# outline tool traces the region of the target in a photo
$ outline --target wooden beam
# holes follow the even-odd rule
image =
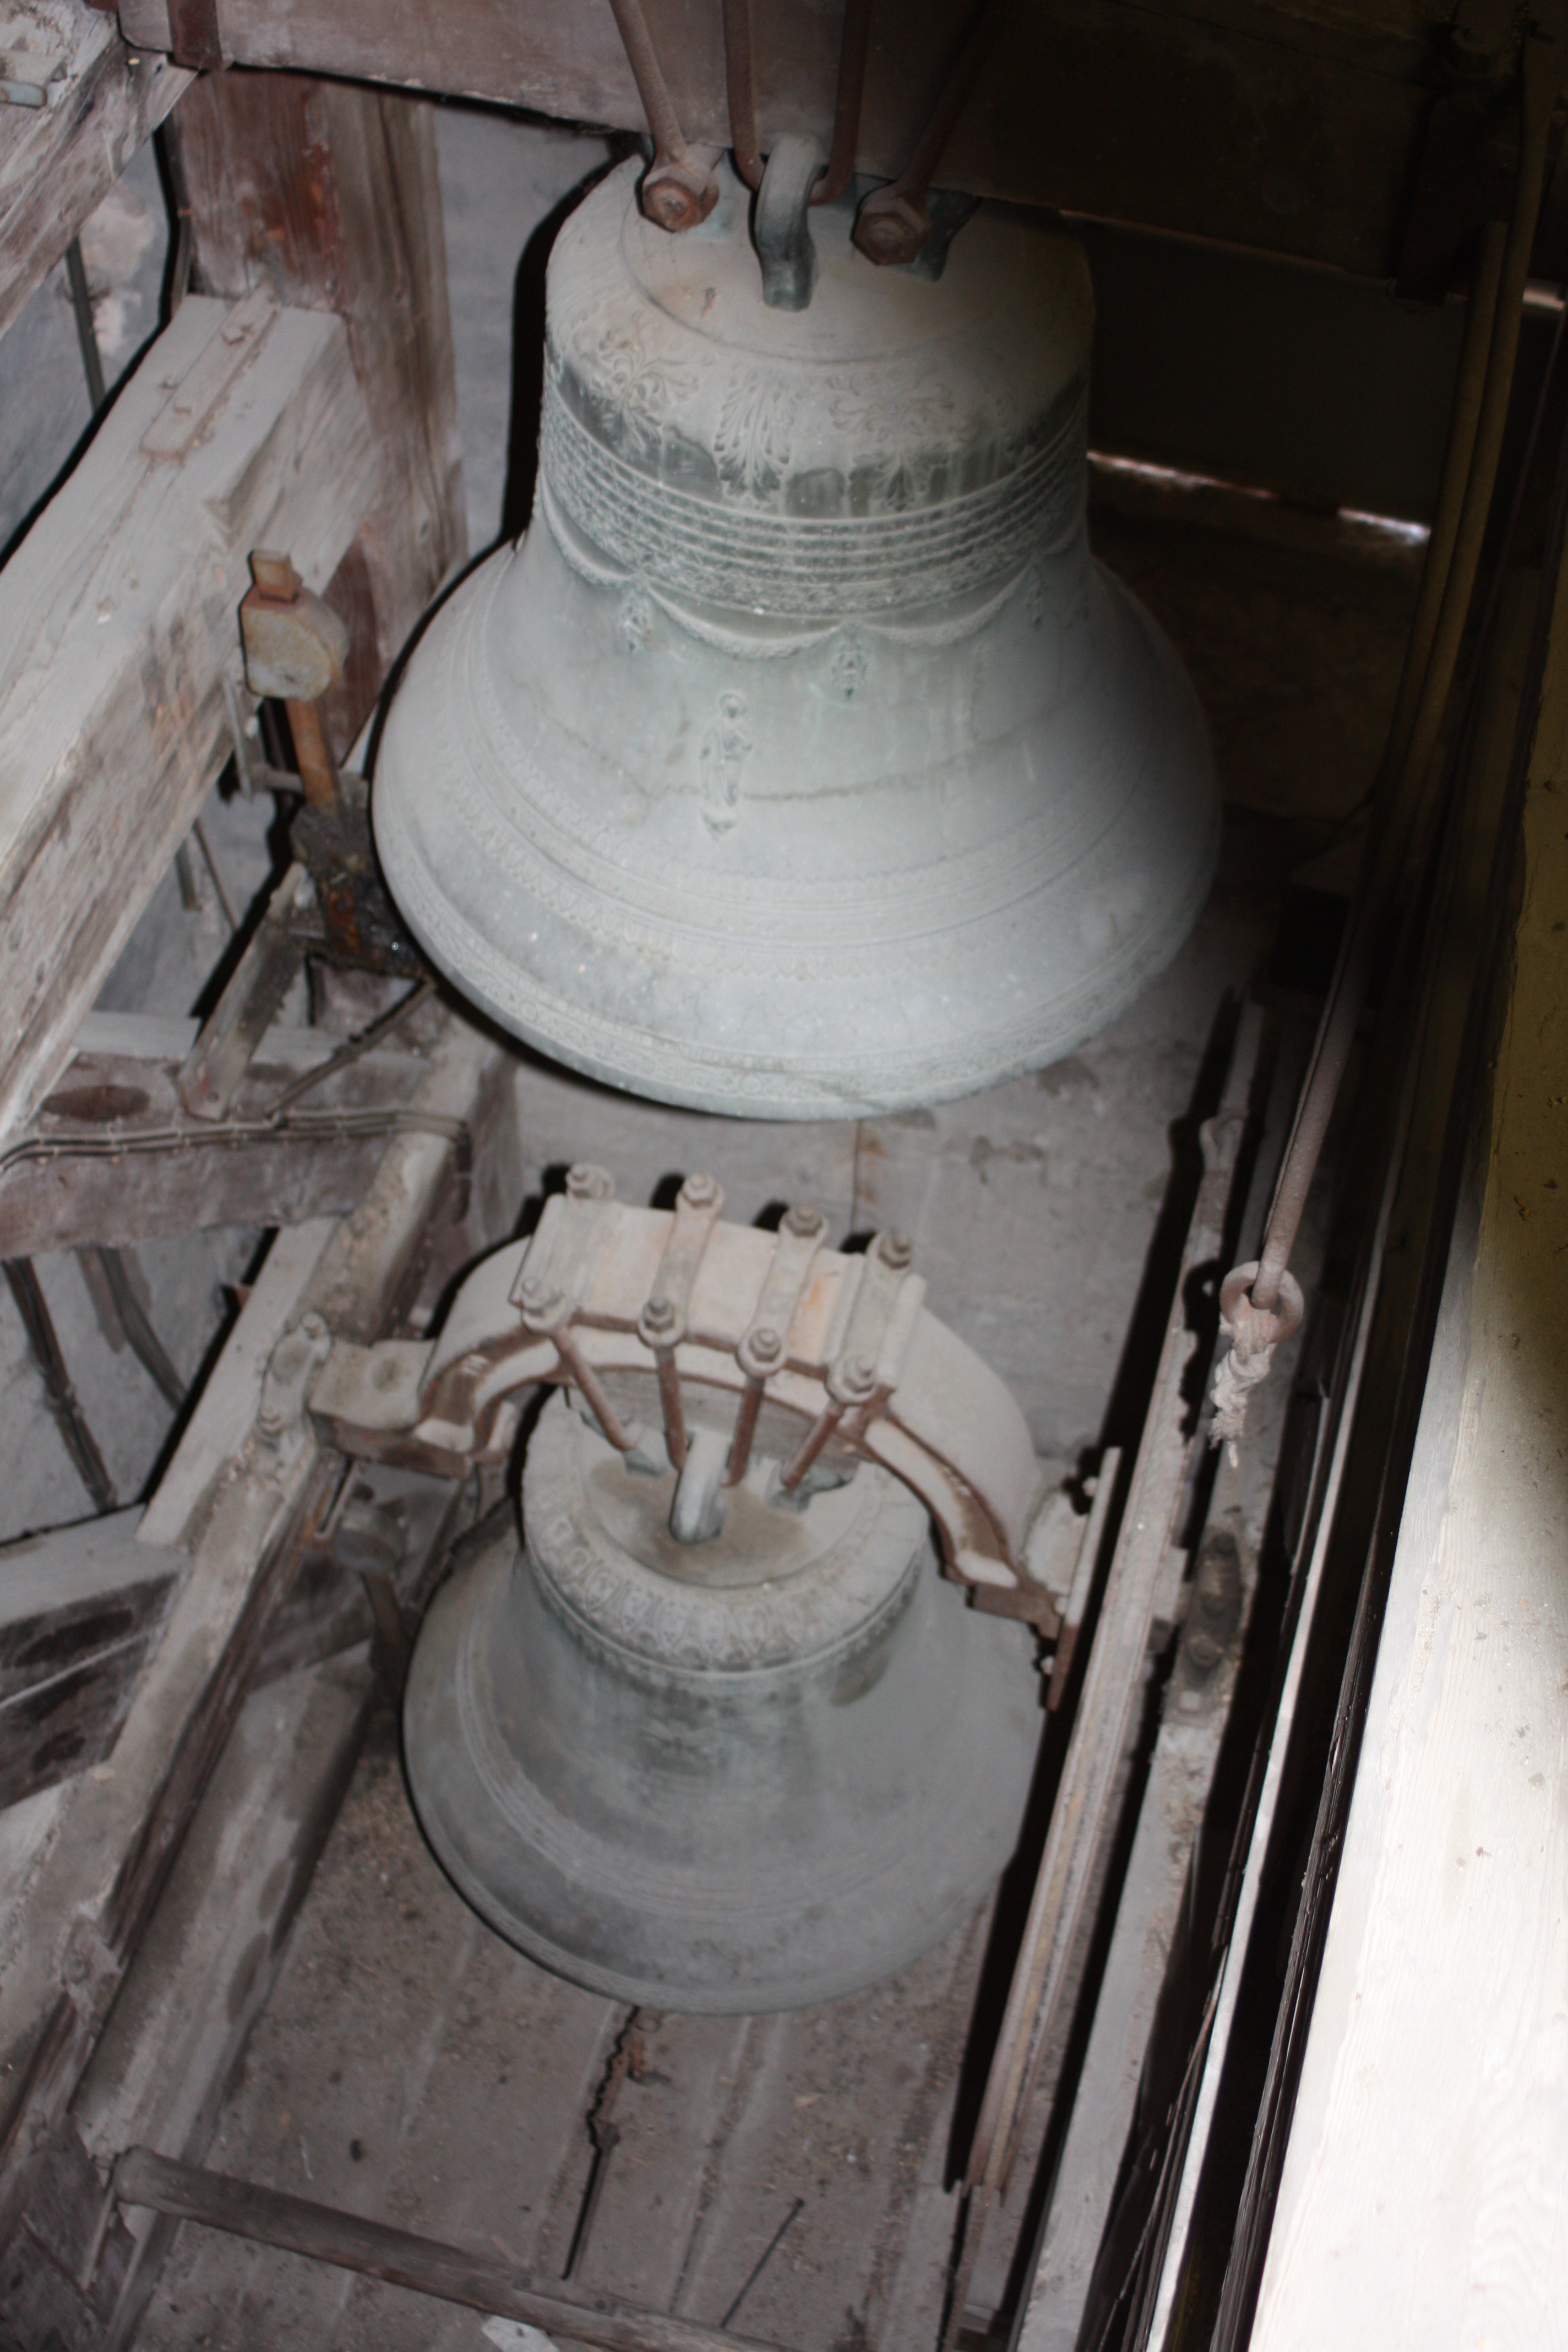
[[[55,5],[37,27],[51,32],[67,56],[66,67],[40,109],[0,104],[0,334],[9,326],[154,128],[164,119],[194,78],[158,54],[132,54],[111,17],[84,5]]]
[[[259,543],[288,546],[304,578],[319,586],[335,569],[381,491],[382,470],[342,323],[319,314],[273,308],[264,296],[238,306],[189,299],[124,387],[85,457],[0,575],[0,982],[8,1013],[0,1049],[0,1135],[27,1120],[57,1079],[81,1020],[228,753],[222,678],[239,668],[237,608],[247,583],[247,552]],[[174,456],[148,456],[143,440],[161,420],[188,427]]]
[[[355,1653],[300,1670],[252,1695],[234,1728],[72,2110],[90,2152],[100,2160],[138,2138],[201,2163],[209,2149],[232,2071],[289,1953],[289,1933],[353,1772],[374,1696],[374,1682],[363,1646]],[[128,2341],[153,2292],[175,2225],[144,2214],[134,2217],[133,2283],[116,2305],[121,2341]]]
[[[364,1196],[387,1146],[387,1120],[410,1106],[428,1067],[417,1051],[383,1048],[363,1055],[325,1078],[297,1102],[306,1125],[268,1133],[263,1121],[281,1090],[323,1066],[337,1041],[326,1032],[275,1027],[263,1043],[222,1122],[196,1119],[185,1110],[177,1092],[177,1075],[198,1031],[198,1023],[94,1013],[83,1023],[72,1058],[29,1129],[0,1149],[0,1260],[96,1245],[120,1247],[218,1226],[279,1227],[350,1211]]]
[[[1293,255],[1381,278],[1394,274],[1432,104],[1439,10],[1415,0],[1362,11],[1234,0],[1221,11],[1183,0],[1058,0],[1050,8],[1015,6],[937,173],[942,185]],[[385,0],[372,9],[313,0],[216,0],[224,52],[238,64],[360,79],[522,106],[561,119],[640,131],[646,123],[608,5],[550,0],[521,9],[510,0]],[[882,178],[900,171],[944,78],[967,12],[953,0],[883,1],[874,12],[858,168]],[[758,29],[758,89],[764,145],[783,131],[824,129],[830,122],[840,20],[837,8],[771,9]],[[649,26],[687,139],[729,145],[720,0],[647,0]],[[168,0],[122,0],[121,22],[133,40],[168,49]]]
[[[325,715],[341,757],[360,729],[384,677],[443,579],[467,551],[445,247],[431,107],[409,98],[286,74],[205,76],[186,95],[168,125],[170,163],[193,229],[193,283],[198,290],[235,299],[265,286],[280,302],[343,317],[374,443],[385,460],[384,490],[326,597],[348,623],[360,662],[326,700]]]
[[[268,1363],[279,1339],[313,1311],[332,1329],[363,1340],[384,1329],[417,1282],[426,1230],[448,1189],[454,1155],[450,1137],[424,1132],[397,1138],[355,1214],[339,1225],[324,1219],[280,1234],[141,1525],[139,1540],[188,1552],[192,1565],[162,1642],[136,1693],[106,1780],[89,1775],[0,1817],[0,1967],[6,1987],[0,2028],[0,2244],[25,2199],[28,2160],[58,2128],[241,1706],[271,1615],[332,1492],[340,1465],[321,1448],[308,1422],[263,1431],[258,1419]],[[449,1015],[420,1096],[421,1107],[436,1118],[470,1118],[502,1050]]]
[[[1517,854],[1494,869],[1494,906],[1507,906],[1484,1027],[1494,1040],[1477,1101],[1458,1095],[1468,1147],[1381,1630],[1368,1619],[1375,1656],[1347,1817],[1333,1841],[1338,1868],[1249,2342],[1273,2352],[1315,2341],[1387,2352],[1453,2339],[1527,2347],[1549,2343],[1568,2281],[1568,2214],[1559,2189],[1568,2160],[1562,1986],[1568,1963],[1562,1759],[1568,1730],[1563,1533],[1568,1527],[1568,1153],[1561,1040],[1563,924],[1568,923],[1568,570],[1556,586]],[[1473,920],[1480,876],[1464,872]],[[1307,1881],[1321,1883],[1316,1840]]]

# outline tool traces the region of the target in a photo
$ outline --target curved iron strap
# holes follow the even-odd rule
[[[842,194],[852,175],[861,112],[870,18],[870,0],[847,0],[842,26],[832,142],[826,167],[811,192],[809,203],[814,206],[831,202]],[[728,99],[734,163],[739,175],[753,191],[761,187],[764,163],[758,140],[755,98],[754,55],[750,0],[724,0],[723,14]]]
[[[678,1462],[697,1416],[727,1429],[734,1476],[752,1452],[776,1459],[784,1492],[872,1460],[912,1488],[931,1509],[951,1571],[963,1580],[1027,1599],[1044,1631],[1056,1631],[1058,1609],[1027,1568],[1029,1538],[1047,1494],[1024,1415],[999,1378],[923,1306],[924,1282],[910,1271],[908,1241],[885,1234],[861,1256],[821,1248],[825,1220],[797,1209],[775,1234],[717,1222],[718,1188],[699,1195],[690,1178],[675,1212],[635,1209],[585,1190],[586,1170],[572,1171],[578,1191],[551,1200],[533,1238],[492,1252],[462,1284],[438,1341],[337,1342],[310,1394],[310,1412],[345,1454],[453,1475],[509,1456],[527,1389],[548,1382],[574,1387],[616,1448],[649,1471]]]

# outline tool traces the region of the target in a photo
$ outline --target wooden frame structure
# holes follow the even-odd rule
[[[394,1106],[409,1130],[180,1159],[157,1183],[70,1149],[104,1125],[177,1130],[174,1077],[189,1033],[89,1013],[101,981],[225,761],[247,552],[276,542],[349,624],[356,656],[324,714],[344,754],[421,614],[467,553],[430,90],[637,132],[643,119],[607,6],[277,7],[271,0],[124,0],[118,21],[75,0],[38,0],[68,50],[63,92],[22,121],[0,108],[0,333],[153,128],[164,124],[190,288],[0,584],[0,1154],[26,1133],[58,1147],[0,1190],[0,1255],[130,1241],[251,1219],[279,1233],[143,1517],[117,1528],[100,1591],[136,1591],[141,1616],[121,1643],[83,1643],[80,1769],[35,1775],[0,1819],[0,2244],[26,2256],[9,2324],[86,2347],[128,2342],[170,2234],[113,2226],[84,2285],[99,2183],[84,2154],[149,2138],[195,2164],[353,1763],[368,1709],[368,1670],[341,1661],[300,1699],[299,1757],[247,1747],[247,1694],[281,1603],[341,1507],[344,1468],[307,1419],[270,1431],[258,1419],[272,1348],[308,1315],[367,1345],[506,1227],[514,1205],[516,1060],[454,1013],[331,1077],[323,1109]],[[1444,1263],[1435,1354],[1402,1370],[1414,1456],[1382,1530],[1386,1583],[1357,1622],[1343,1715],[1362,1759],[1312,1854],[1321,1912],[1298,1928],[1301,2013],[1259,2137],[1251,2267],[1212,2294],[1215,2343],[1432,2345],[1458,2309],[1528,2344],[1568,2278],[1561,2175],[1558,1835],[1551,1782],[1566,1718],[1558,1667],[1563,1418],[1556,1023],[1568,887],[1552,795],[1566,788],[1563,597],[1549,576],[1539,664],[1521,703],[1529,605],[1513,607],[1515,697],[1476,756],[1484,820],[1458,843],[1461,960],[1426,979],[1413,1134],[1383,1231]],[[952,186],[1441,293],[1458,284],[1516,151],[1514,18],[1482,6],[1068,0],[1013,14],[945,172]],[[879,31],[859,168],[893,172],[951,52],[955,11],[926,0]],[[1221,2058],[1197,2048],[1159,2252],[1143,2282],[1152,2342],[1180,2347]],[[717,3],[649,12],[688,136],[727,136]],[[791,128],[826,110],[837,26],[816,11],[783,11],[762,58],[767,126]],[[158,1907],[209,1790],[256,1826],[247,1866],[220,1861],[181,1941]],[[1437,1180],[1466,1013],[1502,1038],[1489,1097],[1454,1112],[1474,1146],[1450,1243]],[[1101,2079],[1126,2074],[1156,2008],[1156,1969],[1125,1940],[1112,1953],[1127,2007],[1092,2046]],[[280,1863],[268,1827],[285,1781],[306,1825],[253,1968],[257,1887]],[[1145,1827],[1141,1885],[1163,1966],[1184,1878]],[[1080,2317],[1121,2144],[1083,2154],[1096,2192],[1067,2298]],[[1432,2187],[1400,2156],[1410,2115],[1480,2156]],[[274,1031],[247,1080],[258,1102],[322,1054],[308,1033]],[[1554,159],[1533,267],[1568,278],[1568,178]],[[1278,1723],[1288,1732],[1319,1590],[1305,1573]],[[1413,1313],[1415,1279],[1399,1269],[1363,1304],[1371,1360],[1399,1301]],[[1018,2311],[1014,2343],[1045,2352],[1059,2304],[1037,2290]],[[1522,911],[1511,910],[1509,776],[1523,790]],[[1465,891],[1463,859],[1493,871],[1490,931]],[[535,1074],[542,1158],[565,1115]],[[460,1181],[452,1129],[479,1144],[479,1181]],[[1258,1543],[1268,1498],[1237,1490]],[[1243,1921],[1254,1858],[1237,1854]]]

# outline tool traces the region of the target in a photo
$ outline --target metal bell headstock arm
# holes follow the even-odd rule
[[[921,1497],[937,1526],[949,1573],[1054,1634],[1059,1622],[1059,1598],[1028,1571],[1032,1536],[1047,1517],[1039,1467],[1021,1411],[998,1377],[930,1311],[904,1236],[881,1234],[862,1255],[824,1249],[826,1220],[807,1207],[791,1211],[776,1234],[721,1223],[722,1192],[712,1178],[689,1177],[673,1212],[620,1205],[604,1171],[579,1167],[547,1205],[534,1235],[485,1258],[460,1287],[439,1340],[336,1343],[310,1393],[310,1412],[343,1453],[453,1476],[508,1456],[528,1389],[544,1382],[574,1388],[632,1470],[688,1473],[700,1433],[711,1486],[736,1486],[758,1455],[777,1463],[769,1496],[782,1507],[867,1460],[879,1463]]]

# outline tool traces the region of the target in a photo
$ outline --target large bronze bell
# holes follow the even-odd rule
[[[1092,304],[1084,257],[1069,236],[986,210],[960,231],[940,278],[876,268],[851,246],[848,202],[810,215],[818,252],[809,308],[769,308],[747,233],[748,192],[721,165],[721,200],[703,226],[673,238],[641,217],[629,163],[591,194],[561,233],[549,268],[546,391],[535,515],[524,541],[483,563],[434,618],[393,701],[374,783],[375,835],[394,895],[433,961],[506,1027],[572,1066],[640,1094],[730,1113],[811,1118],[892,1110],[971,1091],[1058,1056],[1124,1006],[1172,957],[1206,893],[1216,847],[1218,806],[1205,727],[1188,682],[1160,632],[1087,551],[1085,415]]]

